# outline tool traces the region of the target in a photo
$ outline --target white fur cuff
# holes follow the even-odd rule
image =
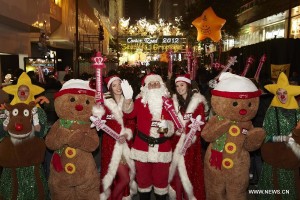
[[[102,105],[98,106],[100,105],[95,105],[94,107],[93,105],[92,111],[92,115],[97,117],[101,119],[104,114],[105,114],[105,110],[103,106]]]

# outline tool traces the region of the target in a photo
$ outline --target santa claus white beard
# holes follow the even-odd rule
[[[144,91],[143,96],[143,101],[144,103],[148,103],[148,105],[150,112],[152,115],[152,120],[159,120],[161,119],[161,115],[163,103],[162,96],[166,95],[165,94],[164,90],[161,86],[161,88],[153,89],[148,90],[148,87],[147,90],[148,91]]]

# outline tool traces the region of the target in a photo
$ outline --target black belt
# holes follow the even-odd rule
[[[167,141],[168,139],[167,137],[153,138],[155,137],[148,136],[143,133],[139,131],[138,130],[138,135],[140,139],[141,139],[147,143],[148,143],[149,146],[154,147],[155,144],[161,144]]]

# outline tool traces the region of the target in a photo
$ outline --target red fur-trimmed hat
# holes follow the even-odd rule
[[[141,83],[143,84],[141,85],[147,85],[149,82],[154,81],[158,81],[162,83],[163,83],[163,81],[160,75],[154,74],[155,73],[151,73],[147,75],[143,78]]]
[[[121,80],[120,77],[116,76],[118,75],[112,75],[114,76],[110,76],[104,79],[104,81],[107,85],[108,90],[109,89],[113,81],[117,80]]]
[[[180,82],[185,82],[189,84],[191,84],[190,74],[185,74],[183,75],[178,75],[175,80],[175,83],[179,82],[182,81]]]
[[[55,98],[56,98],[65,94],[83,94],[91,96],[95,96],[95,90],[90,87],[89,81],[85,81],[80,79],[70,79],[69,81],[65,82],[60,90],[55,94]]]
[[[230,73],[231,72],[223,72],[219,78],[219,81],[215,88],[211,91],[212,95],[217,96],[219,96],[227,98],[240,99],[247,99],[257,97],[261,95],[261,92],[250,79]]]

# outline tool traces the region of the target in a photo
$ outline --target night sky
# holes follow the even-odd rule
[[[126,17],[130,17],[130,22],[133,23],[135,23],[137,19],[138,20],[145,17],[148,19],[151,19],[152,17],[152,9],[151,11],[149,0],[127,0],[126,3],[127,3],[126,7],[128,8],[128,12],[126,12]]]

